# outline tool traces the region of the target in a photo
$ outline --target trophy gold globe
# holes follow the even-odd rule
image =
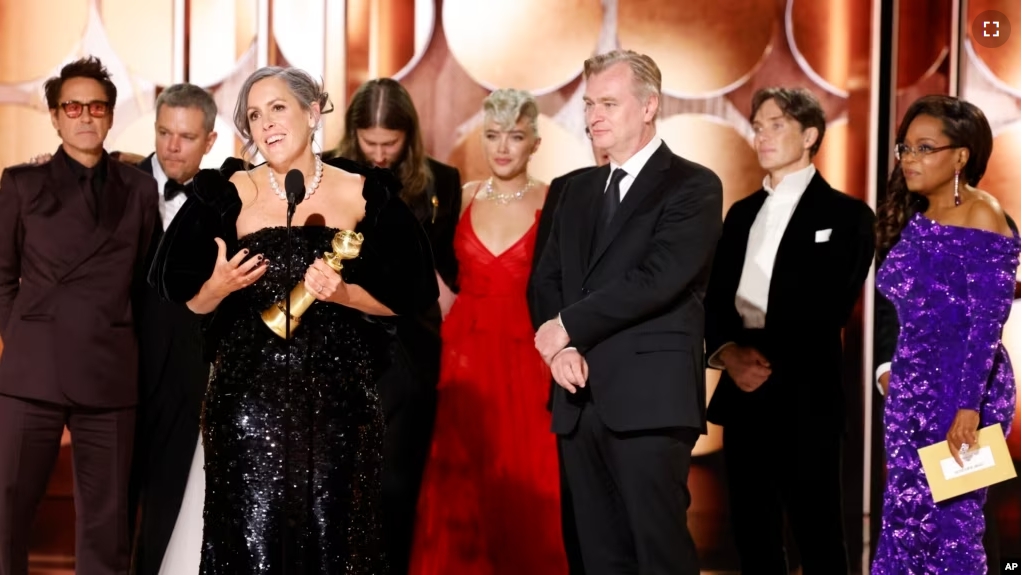
[[[317,299],[306,288],[303,280],[295,286],[290,293],[290,319],[287,314],[287,304],[285,300],[280,300],[261,314],[263,322],[276,334],[282,338],[286,338],[288,334],[288,320],[290,320],[290,335],[293,336],[296,329],[300,324],[300,318]],[[332,251],[324,254],[323,259],[326,264],[339,273],[343,267],[343,262],[358,257],[364,239],[362,234],[349,230],[342,230],[335,235],[331,243]]]

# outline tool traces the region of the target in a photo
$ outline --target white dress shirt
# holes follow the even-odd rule
[[[151,158],[151,164],[153,176],[157,183],[159,213],[164,230],[166,230],[174,217],[187,200],[187,194],[178,194],[168,201],[164,198],[164,188],[169,178],[164,172],[155,153]]]
[[[817,170],[811,163],[808,167],[785,176],[775,189],[771,188],[769,175],[764,178],[763,186],[768,194],[750,229],[744,264],[735,298],[735,305],[746,329],[764,328],[773,268],[780,242],[796,206]]]
[[[639,173],[651,157],[661,145],[662,141],[659,136],[654,135],[653,139],[621,165],[617,165],[613,160],[610,163],[610,174],[612,175],[615,169],[622,168],[626,174],[619,183],[620,195],[619,201],[622,201]],[[609,185],[611,178],[609,175],[605,186],[605,192]]]
[[[744,263],[735,298],[735,305],[745,328],[752,329],[764,328],[765,324],[772,273],[779,245],[793,213],[798,203],[816,172],[814,165],[810,166],[784,176],[776,188],[771,187],[769,175],[764,178],[763,187],[768,194],[750,229]],[[723,365],[719,359],[719,354],[730,342],[714,352],[708,363],[712,367],[722,369]]]

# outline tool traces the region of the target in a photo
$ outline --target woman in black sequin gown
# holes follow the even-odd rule
[[[420,226],[396,194],[400,185],[385,171],[348,164],[325,168],[312,153],[311,141],[327,96],[307,74],[296,69],[264,68],[253,74],[243,86],[234,118],[239,131],[256,146],[268,163],[245,171],[242,162],[230,158],[219,171],[203,170],[195,177],[190,198],[163,238],[150,278],[169,300],[185,302],[194,312],[206,315],[207,346],[214,364],[202,419],[206,485],[203,518],[201,574],[380,574],[387,569],[381,546],[380,509],[383,421],[375,383],[388,361],[389,334],[372,316],[413,313],[435,302],[439,296],[428,244]],[[319,300],[305,314],[289,343],[264,326],[259,314],[285,296],[300,279]],[[359,257],[347,262],[339,275],[319,259],[340,229],[354,229],[365,237]],[[304,171],[307,195],[295,214],[289,260],[285,224],[287,203],[275,193],[291,168]]]

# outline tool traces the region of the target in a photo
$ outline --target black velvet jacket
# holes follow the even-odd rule
[[[341,273],[345,282],[358,285],[397,315],[409,315],[421,312],[436,303],[439,294],[429,242],[421,226],[399,196],[400,182],[387,170],[364,166],[347,160],[333,159],[331,165],[365,177],[363,196],[366,201],[365,216],[354,229],[365,236],[359,257],[346,263]],[[201,170],[189,184],[192,189],[189,198],[164,234],[149,273],[149,283],[159,291],[162,298],[183,304],[195,296],[203,284],[212,274],[217,259],[217,247],[213,239],[219,236],[226,243],[228,260],[238,251],[237,221],[242,205],[236,187],[228,180],[234,173],[247,167],[241,159],[228,158],[219,170]],[[219,341],[217,311],[205,317],[206,355],[212,359]]]

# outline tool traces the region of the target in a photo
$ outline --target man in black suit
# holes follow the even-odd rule
[[[735,203],[727,213],[707,294],[706,339],[710,367],[724,370],[707,412],[710,421],[724,426],[724,447],[732,521],[743,574],[788,574],[783,543],[785,510],[801,555],[803,574],[837,575],[849,571],[842,522],[840,470],[844,410],[841,381],[842,331],[859,296],[874,255],[874,214],[866,204],[831,188],[810,162],[821,144],[825,129],[824,113],[814,96],[804,89],[769,88],[754,94],[751,117],[760,164],[768,173],[762,189]]]
[[[156,197],[160,220],[154,228],[148,256],[141,268],[135,299],[139,344],[139,401],[128,495],[128,530],[134,543],[132,571],[138,575],[157,574],[180,510],[194,457],[200,458],[197,468],[201,473],[201,450],[198,445],[200,412],[211,365],[203,356],[199,318],[184,306],[161,300],[157,291],[144,280],[163,233],[187,198],[187,184],[198,171],[203,157],[211,150],[217,136],[214,130],[217,108],[212,96],[200,87],[186,83],[172,85],[162,91],[156,101],[155,143],[156,152],[139,161],[131,154],[111,153],[122,161],[133,165],[156,180],[158,193]],[[50,162],[51,154],[41,154],[32,158],[32,164]]]
[[[181,305],[161,300],[156,289],[147,285],[140,298],[139,317],[140,365],[140,400],[129,497],[130,518],[135,545],[132,571],[138,575],[154,575],[158,573],[180,509],[194,458],[203,456],[199,447],[200,415],[211,364],[203,356],[200,317]],[[152,247],[146,261],[147,270],[163,233],[187,198],[186,185],[199,170],[202,159],[211,149],[218,135],[214,130],[217,108],[210,94],[201,88],[190,84],[176,84],[165,89],[156,100],[155,151],[136,166],[154,178],[160,191],[158,198],[161,225],[156,226]]]
[[[385,546],[391,574],[406,575],[409,569],[420,485],[430,448],[436,409],[441,347],[440,328],[442,319],[453,303],[457,289],[458,264],[454,250],[454,236],[461,209],[462,190],[459,171],[426,155],[419,118],[410,94],[397,80],[377,77],[362,84],[352,96],[345,114],[345,132],[337,149],[327,154],[390,170],[402,181],[401,196],[428,236],[435,263],[440,294],[437,304],[417,314],[384,319],[395,334],[391,350],[392,364],[377,382],[386,425],[383,452],[383,519]]]
[[[616,51],[593,57],[584,64],[586,119],[595,145],[608,152],[611,164],[576,176],[568,182],[531,287],[538,314],[549,319],[536,332],[536,347],[549,364],[559,388],[554,399],[552,429],[558,436],[571,493],[586,572],[592,575],[627,573],[697,575],[696,548],[687,528],[686,515],[690,500],[687,478],[692,447],[705,427],[705,398],[702,299],[721,226],[722,190],[719,178],[706,168],[674,155],[656,134],[655,122],[660,102],[660,71],[651,58],[631,51]]]
[[[60,439],[65,425],[71,432],[74,467],[74,497],[76,521],[75,563],[79,573],[120,575],[128,569],[130,554],[126,504],[138,397],[138,338],[133,296],[140,280],[157,215],[154,181],[134,168],[111,160],[103,145],[112,123],[118,91],[101,61],[91,56],[65,65],[57,76],[45,81],[45,95],[52,123],[62,142],[49,163],[9,167],[0,176],[0,335],[5,347],[0,360],[0,575],[21,575],[28,572],[29,533],[35,511],[43,496],[60,447]]]
[[[550,183],[541,213],[538,225],[533,257],[531,275],[535,274],[558,209],[561,194],[568,181],[578,175],[610,163],[610,158],[606,152],[593,145],[592,149],[596,166],[588,166],[577,169],[553,179]],[[570,575],[581,575],[585,574],[571,499],[571,494],[566,477],[563,458],[558,447],[558,454],[561,494],[561,518],[562,534]],[[530,313],[534,329],[539,329],[546,318],[541,315],[538,304],[530,299],[534,294],[530,288],[529,301]],[[557,385],[552,381],[547,409],[551,410]],[[592,138],[587,126],[586,133],[591,142]]]

